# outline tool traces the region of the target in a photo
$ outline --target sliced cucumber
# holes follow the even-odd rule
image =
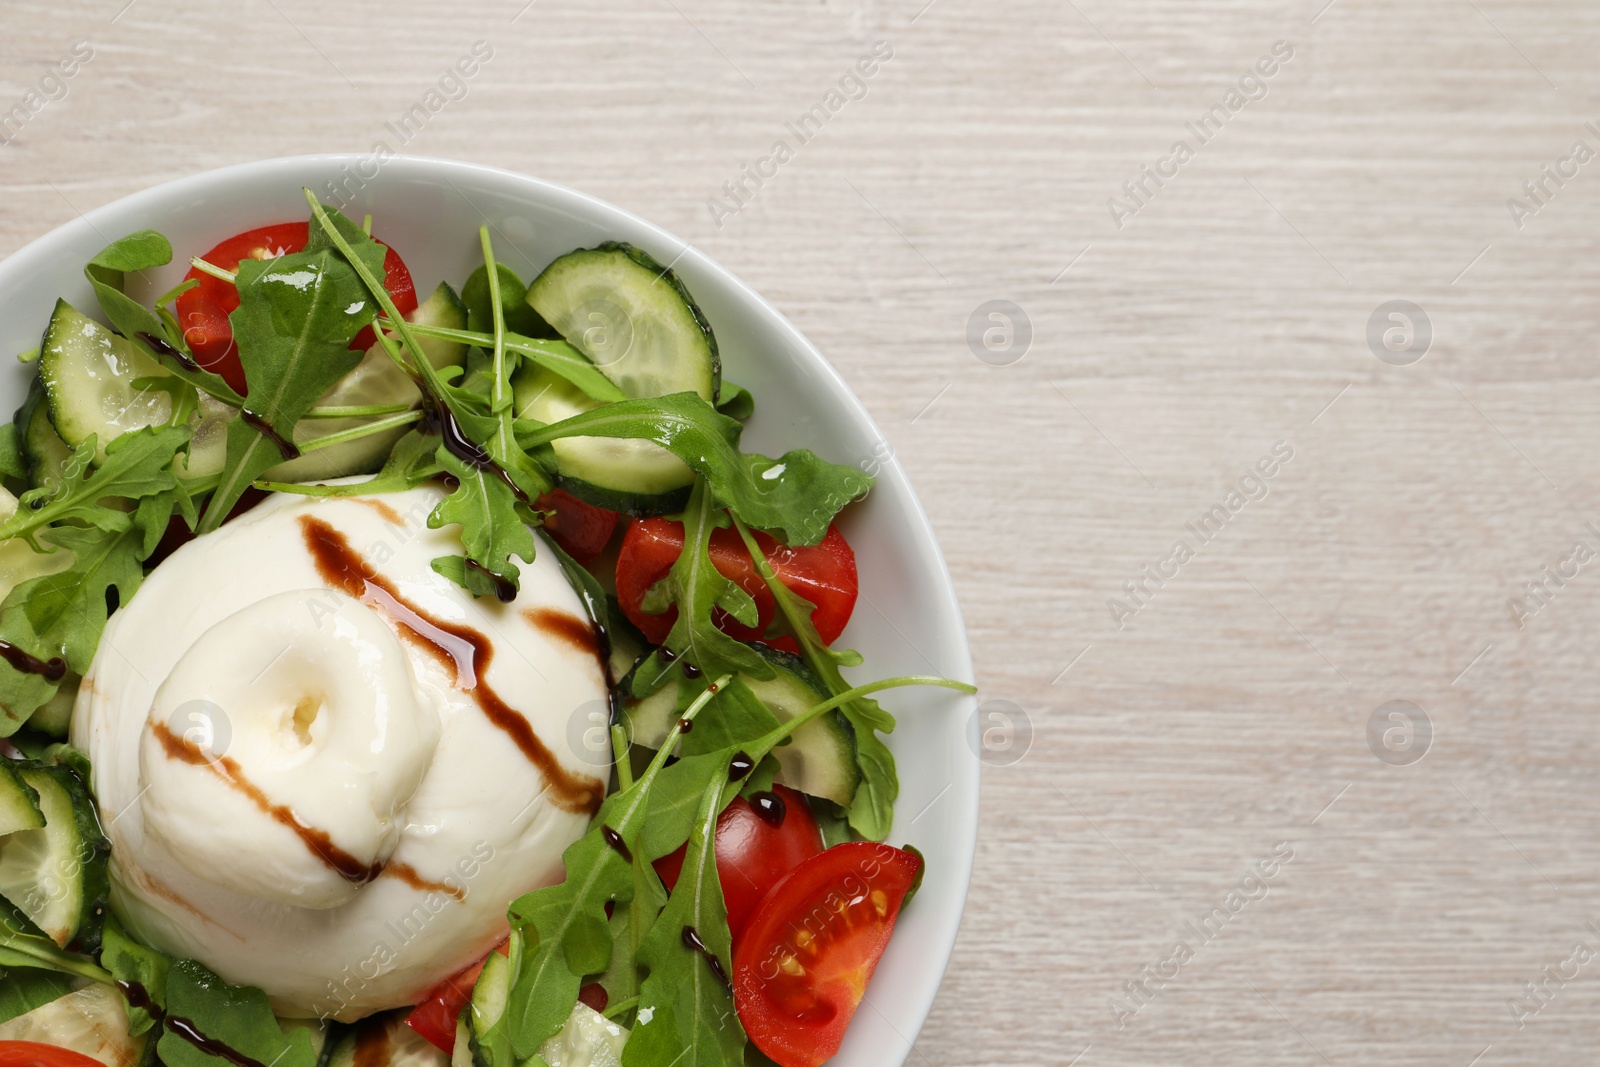
[[[202,477],[220,473],[225,466],[228,426],[237,415],[234,409],[204,393],[198,393],[198,413],[191,422],[193,433],[186,456],[179,458],[176,467],[179,473],[189,477]]]
[[[76,775],[66,767],[25,764],[16,768],[22,780],[36,792],[44,827],[19,831],[0,841],[0,896],[4,896],[62,948],[77,941],[90,951],[97,948],[99,925],[104,915],[108,890],[107,857],[110,848],[102,833],[89,792]]]
[[[39,806],[39,794],[24,781],[11,760],[0,759],[0,834],[7,835],[20,831],[42,829],[45,825],[45,818]]]
[[[649,397],[691,391],[714,403],[720,380],[720,359],[711,327],[676,274],[642,251],[624,243],[609,242],[594,248],[574,251],[555,260],[531,284],[525,301],[630,397]]]
[[[538,1053],[548,1067],[620,1067],[623,1048],[629,1036],[629,1030],[612,1021],[580,1002],[576,1004],[562,1030],[545,1042]]]
[[[682,510],[695,475],[682,461],[654,442],[625,438],[567,437],[552,442],[562,487],[586,502],[637,517],[646,517]],[[528,362],[513,377],[514,402],[519,416],[550,425],[600,405],[570,382],[547,369]]]
[[[80,1053],[109,1067],[135,1067],[140,1061],[147,1037],[131,1037],[126,1005],[121,994],[111,985],[94,982],[0,1025],[0,1041],[25,1041],[46,1044]]]
[[[463,300],[449,284],[441,282],[430,297],[407,317],[407,321],[419,325],[461,330],[467,329],[468,311]],[[418,345],[434,367],[441,370],[449,366],[460,366],[465,360],[468,346],[463,343],[435,338],[418,337]]]
[[[846,806],[852,801],[860,779],[854,730],[840,712],[833,711],[799,728],[786,743],[772,752],[780,766],[779,780],[793,789]],[[774,677],[764,680],[741,674],[740,678],[782,723],[827,699],[828,693],[801,658],[760,644],[755,648],[774,669]],[[660,748],[680,711],[680,685],[688,697],[699,693],[707,683],[703,679],[693,683],[681,681],[678,686],[668,685],[642,700],[624,697],[620,715],[633,743],[650,748]],[[632,674],[618,686],[625,695],[631,691]]]
[[[58,485],[67,461],[71,458],[71,449],[61,438],[50,421],[48,404],[43,387],[36,380],[35,384],[17,417],[17,423],[22,429],[22,448],[28,467],[29,482],[32,487],[53,489]]]
[[[393,1012],[370,1017],[350,1028],[333,1048],[326,1067],[448,1067],[451,1059],[405,1023],[405,1012]]]
[[[62,440],[74,447],[92,435],[96,437],[98,461],[103,461],[109,443],[124,433],[170,421],[173,398],[165,391],[135,388],[136,379],[169,376],[167,371],[135,342],[116,334],[60,299],[45,332],[39,364],[40,376],[47,394],[50,420]]]
[[[262,476],[268,480],[286,482],[312,481],[378,470],[407,426],[315,451],[275,466]],[[390,359],[381,344],[374,344],[358,366],[328,390],[318,402],[319,406],[413,405],[419,401],[421,393],[408,375]],[[449,285],[442,282],[435,292],[408,317],[408,322],[464,330],[468,318],[465,305]],[[436,369],[463,364],[468,346],[456,342],[418,337],[418,346]],[[357,427],[370,419],[304,419],[295,426],[294,437],[296,443]]]
[[[517,1061],[503,1022],[513,974],[510,959],[493,951],[488,957],[472,992],[469,1011],[471,1038],[471,1049],[476,1067],[516,1067]]]

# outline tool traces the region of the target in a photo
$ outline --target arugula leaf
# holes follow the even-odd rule
[[[54,490],[42,488],[25,492],[13,517],[0,524],[0,540],[24,536],[37,545],[37,531],[50,524],[74,522],[112,532],[126,530],[133,521],[128,513],[102,503],[108,498],[138,499],[174,488],[177,482],[171,466],[178,450],[187,444],[192,432],[186,427],[149,427],[120,436],[107,447],[105,461],[96,469],[89,466],[97,451],[93,434],[75,449]]]
[[[717,412],[740,421],[748,420],[754,413],[754,399],[752,394],[743,387],[723,379],[721,383],[716,406]]]
[[[166,529],[181,492],[170,469],[177,448],[188,441],[188,429],[151,429],[123,436],[109,449],[107,463],[87,477],[65,485],[59,498],[37,510],[24,509],[0,530],[13,525],[42,551],[67,551],[73,560],[69,569],[27,580],[14,587],[0,605],[0,638],[44,660],[59,656],[79,675],[87,670],[103,632],[113,591],[117,603],[127,603],[144,578],[142,562],[150,556]],[[60,682],[7,665],[0,666],[0,736],[10,735],[55,694]],[[131,513],[101,503],[108,497],[139,500]],[[38,527],[33,524],[42,517],[57,517],[85,524]],[[95,447],[91,436],[79,449],[92,456]]]
[[[458,486],[429,514],[428,527],[435,529],[458,524],[467,557],[446,556],[433,560],[433,569],[478,596],[498,595],[501,582],[508,583],[513,596],[519,585],[519,570],[510,557],[516,556],[531,563],[536,553],[536,543],[529,525],[538,519],[497,472],[468,464],[441,445],[436,456],[443,470],[457,479]]]
[[[686,659],[706,674],[742,673],[765,679],[773,677],[773,669],[751,646],[725,634],[715,625],[715,610],[719,608],[746,626],[755,626],[758,620],[756,602],[747,592],[716,569],[708,554],[711,532],[728,521],[714,503],[705,478],[696,478],[682,521],[684,526],[684,547],[667,576],[647,593],[641,605],[646,612],[659,613],[675,602],[679,611],[663,646],[672,653],[670,658],[658,650],[634,671],[633,694],[641,697],[658,690],[668,677],[677,658]]]
[[[369,479],[336,485],[308,484],[256,481],[255,487],[263,490],[312,496],[334,497],[391,493],[409,490],[443,472],[438,456],[441,441],[438,433],[415,429],[408,432],[397,441],[380,471]]]
[[[606,377],[581,351],[563,340],[527,336],[509,327],[505,334],[505,349],[545,368],[579,388],[586,395],[603,403],[626,399],[626,394]],[[476,326],[466,330],[411,323],[411,329],[420,336],[452,341],[487,349],[494,345],[493,324],[486,319],[487,326]],[[386,317],[379,322],[387,329],[390,325],[390,320]]]
[[[362,280],[341,252],[318,244],[319,231],[314,230],[305,251],[263,261],[247,259],[240,264],[237,281],[241,305],[229,318],[247,380],[250,417],[268,426],[283,442],[292,441],[295,424],[331,386],[361,362],[363,354],[349,349],[349,343],[376,313]],[[202,534],[216,529],[258,475],[288,458],[275,442],[243,418],[229,423],[226,460],[222,476],[197,530]]]
[[[114,915],[108,914],[103,931],[101,962],[119,984],[126,983],[137,987],[146,993],[158,1011],[163,1011],[166,1003],[166,983],[172,960],[164,955],[137,943],[129,938]],[[129,1000],[128,1007],[131,1034],[135,1036],[146,1032],[157,1020],[147,1008]]]
[[[44,934],[9,901],[0,898],[0,968],[23,968],[49,970],[60,974],[103,982],[111,982],[111,975],[85,956],[59,948],[51,938]]]
[[[458,487],[429,517],[430,528],[460,524],[467,557],[444,557],[433,561],[434,569],[479,595],[517,589],[520,571],[510,559],[514,554],[531,561],[535,543],[524,523],[537,521],[526,502],[552,485],[544,471],[515,441],[510,414],[508,364],[504,357],[503,323],[497,326],[496,356],[489,397],[482,396],[482,374],[467,374],[462,381],[479,383],[470,388],[447,383],[429,360],[411,355],[422,351],[411,325],[399,313],[381,281],[383,260],[369,251],[382,248],[361,233],[351,232],[351,223],[336,211],[329,212],[308,188],[304,193],[319,229],[313,228],[313,244],[337,248],[386,318],[376,336],[390,358],[411,374],[421,390],[439,406],[445,434],[461,433],[482,454],[464,459],[446,445],[436,453],[441,469],[458,477]],[[494,315],[501,311],[498,300],[491,300]],[[398,343],[387,331],[391,326],[399,336]],[[490,276],[491,287],[497,284],[497,274]]]
[[[560,337],[525,300],[527,286],[513,269],[499,262],[496,267],[501,313],[509,330],[530,338],[555,338]],[[468,330],[487,333],[493,330],[493,316],[488,264],[476,269],[468,278],[461,292],[461,297],[468,310]]]
[[[716,820],[735,791],[724,774],[706,783],[680,875],[667,904],[639,950],[639,962],[650,970],[639,993],[639,1013],[649,1012],[649,1022],[634,1028],[643,1038],[624,1047],[622,1067],[720,1067],[741,1062],[745,1035],[734,1008],[731,985],[731,938],[715,860]],[[675,1029],[676,1042],[663,1041],[661,1031]]]
[[[859,697],[844,704],[841,710],[855,731],[858,764],[863,776],[849,810],[850,826],[867,840],[882,841],[889,835],[893,820],[893,805],[900,789],[894,757],[877,732],[892,732],[896,720],[875,701]],[[840,669],[861,664],[861,655],[851,650],[834,650],[822,641],[811,620],[814,607],[782,584],[749,528],[735,518],[735,524],[750,553],[757,570],[768,587],[801,646],[803,656],[831,693],[837,695],[850,689]]]
[[[667,894],[661,881],[642,852],[635,852],[632,865],[633,893],[630,901],[615,903],[609,926],[612,943],[610,963],[598,980],[608,993],[608,1003],[620,1004],[637,996],[640,988],[638,952],[645,939],[667,902]]]
[[[286,1035],[274,1017],[265,994],[257,988],[230,986],[201,964],[190,959],[173,962],[166,979],[166,1023],[158,1044],[159,1058],[170,1067],[232,1067],[229,1059],[203,1051],[195,1041],[218,1041],[246,1058],[277,1067],[316,1067],[317,1060],[308,1029],[295,1027]]]
[[[166,265],[174,254],[167,239],[156,231],[145,230],[128,235],[106,247],[89,262],[84,271],[106,316],[124,336],[142,342],[166,370],[186,383],[236,407],[243,405],[243,399],[218,375],[199,367],[186,355],[187,345],[175,321],[161,315],[127,296],[124,291],[124,275]]]
[[[690,836],[703,802],[714,785],[718,788],[716,811],[738,792],[728,772],[736,754],[758,763],[800,727],[846,702],[883,689],[907,685],[929,685],[972,691],[974,687],[945,679],[919,676],[885,679],[837,695],[754,739],[708,753],[681,758],[667,768],[667,759],[684,737],[683,722],[693,723],[718,692],[734,680],[727,674],[713,682],[684,712],[643,774],[630,786],[606,799],[587,834],[563,853],[565,881],[519,897],[507,911],[513,928],[527,937],[529,947],[516,970],[505,1013],[510,1041],[520,1057],[530,1056],[564,1024],[576,999],[582,978],[593,972],[574,973],[573,966],[588,967],[600,961],[600,948],[616,931],[605,923],[605,904],[613,900],[619,908],[633,900],[635,886],[630,871],[636,860],[648,861],[673,851]],[[644,1047],[656,1043],[659,1032],[652,1025],[645,1028]],[[702,897],[697,909],[708,908]]]
[[[728,685],[720,687],[714,698],[711,711],[701,717],[692,733],[684,737],[680,745],[682,756],[689,757],[715,752],[752,741],[776,729],[781,722],[773,713],[740,678],[735,677]]]
[[[60,973],[41,969],[10,967],[0,974],[0,1022],[5,1022],[34,1010],[71,992],[73,988],[71,978]]]
[[[858,469],[828,463],[808,450],[792,450],[775,460],[755,453],[740,453],[737,447],[742,427],[737,421],[720,414],[696,394],[684,392],[661,397],[629,400],[608,404],[548,426],[519,422],[518,439],[526,449],[566,437],[583,436],[645,439],[661,445],[706,479],[717,502],[754,528],[781,531],[786,545],[813,545],[821,541],[838,510],[870,489],[874,479]]]
[[[634,886],[631,872],[641,835],[646,830],[653,784],[663,773],[667,755],[686,721],[692,723],[711,698],[709,692],[686,711],[661,750],[632,786],[607,798],[592,821],[590,830],[563,853],[564,881],[529,893],[512,902],[507,913],[513,928],[527,937],[527,948],[514,977],[505,1015],[509,1039],[520,1057],[529,1057],[564,1025],[577,999],[581,978],[607,968],[611,945],[604,905],[613,901],[619,906],[632,900]]]

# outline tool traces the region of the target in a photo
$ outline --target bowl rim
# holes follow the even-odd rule
[[[379,161],[377,174],[366,182],[413,180],[401,172],[411,169],[473,175],[521,186],[540,199],[584,219],[613,219],[681,251],[669,266],[692,260],[697,273],[712,276],[786,338],[787,350],[766,354],[763,358],[802,359],[848,418],[882,442],[889,440],[838,371],[804,333],[761,294],[692,243],[622,207],[568,186],[501,167],[440,157],[390,153]],[[37,257],[53,255],[52,246],[75,240],[74,229],[86,225],[102,237],[111,232],[100,227],[118,216],[171,213],[165,204],[190,192],[211,191],[239,180],[259,181],[277,171],[287,175],[322,169],[332,174],[375,161],[374,153],[345,152],[266,157],[189,174],[150,186],[83,212],[73,207],[75,217],[34,238],[0,260],[0,293],[10,289],[13,277]],[[919,955],[928,960],[914,990],[898,989],[896,994],[909,1009],[900,1021],[911,1026],[909,1034],[890,1021],[890,1027],[905,1043],[900,1062],[909,1055],[940,990],[960,931],[975,860],[980,799],[980,760],[975,756],[952,763],[950,791],[958,795],[944,821],[950,829],[956,866],[941,877],[953,890],[932,938],[919,938]],[[940,613],[952,623],[945,657],[950,676],[969,683],[975,681],[969,641],[950,570],[930,520],[897,454],[891,452],[879,465],[879,482],[887,472],[899,482],[913,535],[924,542],[924,562],[930,564]],[[975,746],[976,717],[960,723],[968,747]],[[976,706],[976,697],[967,696],[962,706]]]

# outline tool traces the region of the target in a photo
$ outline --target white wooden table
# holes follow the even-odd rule
[[[1459,1065],[1592,1062],[1600,1022],[1600,843],[1600,563],[1600,381],[1595,362],[1600,270],[1600,162],[1571,151],[1600,152],[1600,6],[1575,0],[1243,1],[729,0],[470,0],[461,4],[7,0],[0,12],[0,110],[27,108],[0,148],[0,256],[89,208],[157,182],[239,160],[318,151],[390,149],[492,163],[572,185],[624,205],[695,242],[767,295],[827,352],[881,422],[937,525],[964,602],[985,697],[1022,707],[1035,737],[1021,761],[987,769],[977,872],[958,953],[912,1061],[919,1064],[1170,1063]],[[1368,745],[1368,719],[1394,699],[1414,705],[1409,750],[1402,731]],[[1535,602],[1523,590],[1548,566],[1578,572]],[[81,40],[93,55],[62,82],[45,76]],[[478,42],[493,54],[459,82],[445,76]],[[1422,308],[1406,321],[1369,318],[1394,299]],[[973,314],[994,299],[1022,309],[1007,323]],[[1272,478],[1243,480],[1282,441]],[[882,40],[872,74],[838,86]]]

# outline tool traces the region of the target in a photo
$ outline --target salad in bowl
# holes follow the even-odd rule
[[[744,423],[765,399],[724,378],[715,325],[676,271],[623,239],[552,249],[528,282],[499,258],[492,226],[477,229],[478,262],[465,277],[418,279],[379,216],[349,217],[305,189],[305,214],[182,248],[152,228],[111,235],[83,269],[93,301],[57,298],[37,348],[20,354],[32,377],[0,443],[0,1064],[231,1067],[821,1064],[837,1052],[927,864],[919,849],[893,845],[899,780],[880,692],[911,686],[972,692],[935,672],[873,678],[862,656],[837,644],[859,603],[857,555],[837,520],[873,489],[872,475],[800,447],[771,456],[744,446]],[[188,272],[164,292],[141,285],[176,263]]]

